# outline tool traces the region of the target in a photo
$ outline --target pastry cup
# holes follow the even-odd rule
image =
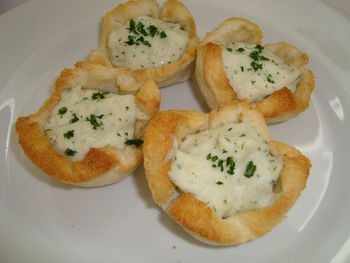
[[[73,162],[67,159],[64,154],[57,152],[54,148],[44,130],[45,123],[51,111],[60,100],[61,94],[64,89],[73,88],[79,85],[86,89],[93,89],[125,94],[135,94],[135,102],[140,111],[144,113],[149,120],[159,109],[160,101],[160,93],[158,88],[152,80],[148,80],[135,92],[119,89],[116,85],[116,79],[119,73],[118,69],[113,69],[87,62],[78,62],[74,69],[64,69],[56,81],[53,93],[40,109],[37,113],[27,116],[19,117],[16,123],[16,129],[19,143],[24,151],[31,161],[47,174],[65,183],[83,187],[93,187],[111,184],[117,182],[126,176],[139,166],[142,162],[142,147],[137,147],[132,145],[128,145],[122,150],[116,149],[115,147],[91,148],[82,160]],[[134,138],[142,138],[146,126],[149,121],[135,119],[135,127]]]
[[[103,21],[101,46],[97,49],[93,50],[88,57],[89,61],[107,66],[108,67],[113,67],[110,60],[107,47],[109,34],[114,29],[128,22],[131,18],[139,16],[148,16],[168,22],[175,22],[180,24],[182,29],[188,33],[189,39],[187,47],[179,60],[172,63],[150,68],[140,69],[133,69],[124,67],[123,74],[124,78],[134,78],[136,82],[143,81],[148,78],[153,79],[159,87],[171,85],[188,79],[192,73],[196,54],[196,48],[199,43],[199,39],[196,34],[196,29],[194,20],[188,9],[179,0],[167,0],[160,9],[155,0],[129,0],[113,9],[106,14]],[[134,87],[135,83],[122,83],[131,87]]]
[[[144,165],[149,187],[152,193],[154,201],[187,232],[197,239],[207,244],[221,246],[239,244],[254,239],[267,233],[275,226],[284,219],[287,212],[293,205],[305,187],[311,164],[308,158],[302,155],[299,151],[292,147],[280,142],[269,140],[269,133],[265,122],[260,113],[250,108],[247,103],[237,102],[232,105],[213,110],[208,114],[189,111],[169,111],[157,113],[151,121],[146,131],[144,139]],[[168,174],[171,168],[174,138],[181,142],[187,135],[232,122],[238,122],[244,120],[251,124],[268,141],[270,152],[274,155],[282,155],[284,162],[279,178],[273,189],[278,195],[276,202],[272,205],[265,208],[243,212],[239,212],[225,218],[218,217],[212,208],[208,207],[206,203],[197,199],[190,193],[184,192],[174,184]]]
[[[222,61],[221,47],[233,42],[242,42],[254,44],[261,44],[263,34],[259,27],[255,24],[245,19],[239,18],[230,18],[221,23],[218,28],[207,34],[203,43],[198,47],[197,52],[196,68],[195,72],[197,81],[200,89],[210,109],[231,104],[238,99],[234,87],[232,87],[225,73]],[[296,90],[293,94],[288,88],[284,87],[274,92],[265,98],[256,101],[251,105],[262,113],[268,124],[281,122],[295,116],[306,109],[309,105],[311,95],[314,88],[314,79],[312,71],[304,66],[308,63],[308,56],[297,48],[285,42],[265,45],[265,49],[270,51],[285,61],[290,65],[297,67],[301,72],[301,76],[297,84]]]

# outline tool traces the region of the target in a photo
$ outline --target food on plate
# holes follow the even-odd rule
[[[19,143],[27,156],[47,174],[56,178],[65,183],[85,187],[92,187],[110,184],[117,182],[129,174],[142,163],[142,147],[144,130],[150,118],[159,110],[160,100],[159,90],[153,80],[147,80],[135,91],[125,90],[117,86],[118,69],[109,68],[88,62],[78,62],[74,69],[64,69],[56,81],[53,93],[37,113],[31,115],[18,118],[16,125]]]
[[[167,0],[160,9],[157,2],[153,0],[129,0],[113,9],[106,14],[103,21],[101,46],[90,53],[88,60],[110,67],[120,68],[124,69],[123,73],[127,79],[131,77],[137,80],[143,80],[146,78],[151,78],[161,87],[173,84],[188,79],[193,71],[194,61],[199,40],[196,34],[195,22],[191,14],[184,4],[177,0]]]
[[[262,113],[268,123],[282,122],[294,116],[303,111],[308,107],[311,95],[314,88],[314,80],[312,71],[306,67],[308,56],[297,48],[285,42],[265,45],[261,45],[263,33],[257,25],[245,19],[239,18],[230,18],[221,23],[215,30],[207,34],[202,44],[198,47],[196,65],[196,78],[201,91],[208,105],[212,109],[230,104],[237,100],[241,101],[246,100]]]
[[[259,112],[251,108],[247,102],[236,102],[231,105],[213,110],[208,114],[190,111],[167,111],[157,113],[150,122],[146,130],[144,140],[144,166],[149,187],[156,203],[191,235],[201,241],[213,245],[235,245],[254,239],[267,233],[282,220],[298,198],[306,184],[311,164],[308,158],[303,155],[296,149],[283,143],[271,140],[264,118]]]

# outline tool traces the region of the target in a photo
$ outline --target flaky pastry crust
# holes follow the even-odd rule
[[[196,48],[199,43],[199,39],[196,34],[196,29],[194,20],[191,14],[184,4],[177,0],[167,0],[160,9],[155,0],[129,0],[113,9],[106,14],[103,21],[102,32],[102,41],[101,46],[90,53],[88,60],[92,62],[101,64],[109,67],[113,67],[108,54],[108,39],[110,32],[114,29],[119,27],[128,22],[131,18],[139,16],[148,16],[170,22],[175,22],[180,24],[182,29],[188,33],[189,41],[186,49],[178,61],[168,64],[162,65],[157,67],[133,70],[129,68],[124,68],[120,79],[129,78],[135,79],[136,83],[121,82],[121,85],[125,85],[132,89],[139,82],[149,78],[154,80],[160,88],[180,82],[189,78],[192,73],[194,65],[194,61],[196,56]]]
[[[308,158],[304,156],[296,149],[280,142],[270,140],[266,124],[260,113],[251,109],[247,103],[237,102],[232,105],[213,110],[208,114],[189,111],[169,111],[157,113],[151,121],[145,133],[144,149],[144,165],[149,186],[155,202],[191,235],[203,242],[213,245],[236,245],[254,239],[267,233],[283,219],[288,211],[296,201],[306,184],[311,164]],[[208,207],[205,203],[197,199],[189,193],[184,192],[174,184],[168,174],[171,168],[171,157],[174,138],[180,141],[186,136],[231,122],[244,120],[252,124],[269,143],[270,152],[274,155],[282,155],[284,159],[284,165],[274,190],[278,195],[276,202],[269,207],[261,209],[237,213],[225,218],[218,217],[212,208]]]
[[[201,91],[208,105],[212,109],[231,104],[234,100],[239,100],[236,95],[234,86],[232,87],[225,73],[222,61],[221,46],[225,46],[233,42],[241,42],[261,44],[263,33],[257,25],[245,19],[239,18],[230,18],[221,23],[215,30],[207,34],[204,41],[197,49],[196,69],[195,74]],[[308,63],[308,56],[297,48],[285,42],[280,42],[273,44],[265,45],[264,47],[281,58],[289,64],[297,67],[301,72],[301,77],[294,93],[285,87],[274,92],[266,98],[258,100],[251,105],[262,113],[268,124],[281,122],[295,116],[306,109],[309,105],[311,95],[315,85],[312,71],[304,66]]]
[[[150,119],[159,109],[160,101],[160,95],[159,90],[155,83],[151,80],[147,80],[137,91],[129,92],[131,91],[121,89],[116,86],[116,79],[118,78],[119,70],[105,67],[87,62],[78,62],[73,69],[64,69],[56,81],[54,89],[50,97],[39,110],[37,113],[27,116],[19,117],[16,123],[16,129],[19,143],[27,156],[31,159],[31,161],[49,175],[56,178],[65,183],[85,187],[93,187],[105,185],[117,182],[126,176],[139,166],[142,162],[143,157],[142,152],[142,147],[130,146],[126,146],[123,151],[112,147],[96,148],[91,148],[83,160],[72,162],[67,159],[64,154],[57,152],[50,142],[44,130],[45,123],[51,111],[60,100],[61,94],[64,89],[80,86],[86,89],[94,89],[124,94],[135,94],[135,99],[137,107]],[[136,119],[134,138],[142,138],[147,121]]]

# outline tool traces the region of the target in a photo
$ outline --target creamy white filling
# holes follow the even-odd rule
[[[81,160],[91,148],[112,147],[123,150],[127,140],[133,139],[134,133],[134,126],[136,118],[143,119],[147,117],[139,111],[135,103],[135,96],[131,95],[121,95],[95,90],[82,89],[81,87],[76,87],[62,91],[60,102],[52,110],[45,124],[45,131],[51,142],[57,151],[62,153],[72,161]]]
[[[109,34],[108,43],[109,54],[112,64],[116,67],[128,67],[134,69],[156,67],[164,64],[168,64],[178,60],[185,51],[189,38],[187,32],[181,30],[180,25],[175,23],[166,22],[146,16],[140,16],[132,19],[127,23],[115,29]]]
[[[222,58],[224,69],[230,83],[234,88],[239,99],[247,99],[251,102],[261,99],[284,87],[286,87],[294,93],[301,74],[299,69],[294,66],[288,64],[273,53],[265,49],[259,45],[237,42],[222,48]]]
[[[215,211],[218,216],[222,217],[226,217],[239,212],[262,208],[272,205],[278,196],[273,191],[273,187],[279,177],[283,164],[283,160],[282,156],[274,156],[270,153],[267,141],[255,130],[246,122],[229,124],[196,134],[187,136],[180,144],[175,143],[171,169],[169,175],[173,182],[181,189],[194,195],[194,197],[204,202]]]

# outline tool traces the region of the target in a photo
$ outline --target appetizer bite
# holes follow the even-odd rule
[[[308,56],[297,48],[285,42],[281,42],[262,46],[261,42],[263,34],[257,25],[245,19],[237,18],[230,18],[221,23],[218,28],[207,34],[203,43],[198,47],[196,65],[196,77],[201,91],[208,105],[212,109],[230,104],[237,100],[239,101],[246,100],[262,113],[268,123],[282,122],[294,116],[303,111],[308,107],[311,95],[314,88],[313,72],[305,67],[308,62]]]
[[[102,36],[102,42],[100,48],[93,50],[89,55],[88,60],[110,67],[120,68],[124,69],[123,73],[127,79],[129,77],[142,81],[147,78],[151,78],[161,87],[173,84],[188,79],[192,73],[196,54],[196,48],[199,44],[199,40],[196,34],[195,22],[189,10],[178,0],[167,0],[160,9],[155,0],[130,0],[125,3],[119,5],[106,14],[103,21]]]
[[[260,113],[250,108],[247,102],[237,102],[231,105],[214,110],[208,114],[189,111],[169,111],[157,113],[151,120],[144,137],[144,165],[149,187],[152,193],[154,201],[182,227],[190,234],[202,242],[213,245],[233,245],[242,243],[256,238],[267,233],[283,219],[288,211],[293,205],[305,187],[311,165],[309,159],[294,148],[283,143],[270,140],[269,133],[264,119]]]
[[[159,89],[152,80],[148,80],[136,91],[123,90],[115,85],[120,70],[105,67],[87,62],[78,62],[74,69],[64,69],[56,81],[53,93],[37,113],[27,116],[18,118],[16,125],[19,143],[24,151],[31,161],[49,175],[65,183],[85,187],[101,186],[117,182],[129,174],[142,163],[142,147],[144,130],[150,118],[159,110],[160,100]]]

